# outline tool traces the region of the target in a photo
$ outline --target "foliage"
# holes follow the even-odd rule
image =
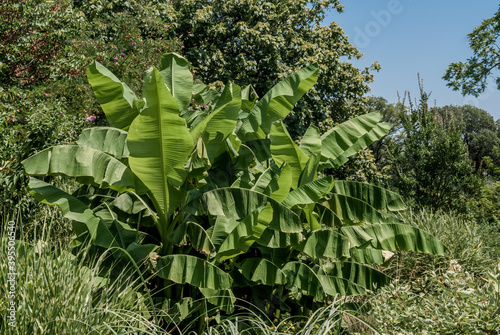
[[[486,19],[468,35],[469,45],[472,50],[474,55],[465,62],[459,62],[450,64],[443,78],[448,81],[447,85],[455,90],[460,90],[463,95],[470,94],[476,96],[482,93],[486,89],[488,77],[498,68],[500,60],[500,51],[497,42],[500,32],[500,10],[493,17]],[[500,78],[496,77],[497,88],[500,88]]]
[[[419,228],[440,239],[446,247],[446,253],[440,256],[412,253],[396,253],[390,265],[386,271],[392,276],[406,282],[412,281],[429,272],[434,272],[439,275],[448,270],[450,262],[456,262],[464,271],[476,276],[482,276],[488,271],[493,271],[492,267],[499,254],[500,230],[492,228],[489,223],[483,223],[475,216],[469,214],[465,216],[455,212],[432,211],[424,208],[416,211],[409,211],[402,213],[401,218],[404,223]]]
[[[141,332],[141,334],[160,334],[161,329],[150,322],[153,309],[148,299],[141,292],[142,284],[131,278],[126,269],[117,269],[116,279],[112,282],[109,276],[99,276],[99,269],[105,256],[101,259],[93,259],[85,264],[81,261],[89,250],[83,250],[75,256],[70,252],[69,248],[51,241],[49,227],[58,223],[50,220],[46,225],[38,228],[45,230],[45,237],[33,242],[21,236],[15,243],[15,291],[16,327],[8,326],[10,311],[6,310],[10,306],[7,291],[10,287],[8,261],[0,262],[0,333],[5,334],[108,334]],[[12,252],[8,243],[9,235],[2,229],[0,248],[1,259],[5,261]]]
[[[387,133],[388,129],[378,113],[367,114],[343,123],[321,136],[317,127],[310,126],[299,147],[292,140],[282,122],[302,95],[316,82],[319,67],[311,65],[294,73],[276,85],[257,102],[251,94],[251,87],[242,88],[229,81],[221,94],[198,82],[194,83],[188,62],[174,53],[162,56],[161,69],[152,68],[146,72],[141,99],[97,61],[87,69],[88,78],[111,126],[86,129],[76,144],[50,147],[22,162],[26,172],[32,176],[73,176],[84,185],[71,195],[39,179],[30,178],[29,188],[37,200],[60,207],[64,216],[72,220],[77,241],[90,240],[97,250],[115,250],[114,256],[118,261],[139,263],[152,258],[158,287],[165,296],[163,310],[207,313],[205,305],[196,302],[205,296],[210,304],[218,307],[210,319],[222,311],[229,313],[234,310],[238,298],[277,316],[283,311],[307,314],[308,309],[325,304],[331,296],[359,294],[388,282],[388,277],[366,264],[383,262],[380,250],[409,250],[440,254],[444,251],[442,244],[426,232],[401,224],[391,213],[405,207],[398,194],[367,184],[334,180],[317,173],[325,169],[342,166],[350,157]]]
[[[485,279],[479,280],[471,276],[455,267],[451,267],[449,271],[441,275],[430,273],[424,277],[416,279],[414,283],[403,283],[395,282],[381,289],[379,293],[372,298],[369,319],[375,327],[382,329],[388,334],[480,334],[498,334],[500,330],[500,322],[498,318],[498,312],[500,308],[500,268],[495,272],[489,273]]]
[[[467,149],[461,136],[462,132],[457,122],[450,122],[451,116],[438,114],[436,108],[428,108],[428,96],[421,87],[420,101],[416,107],[410,102],[409,108],[402,110],[401,115],[402,128],[399,135],[394,137],[389,146],[389,151],[395,183],[399,190],[409,198],[414,200],[417,204],[434,208],[453,208],[460,209],[467,200],[475,196],[481,185],[481,179],[475,172],[467,153]]]
[[[205,82],[222,81],[232,81],[239,85],[251,84],[260,97],[282,79],[293,72],[311,63],[318,63],[321,75],[314,89],[308,92],[301,101],[297,103],[285,122],[293,139],[305,133],[310,123],[317,125],[322,133],[337,124],[364,113],[363,96],[370,88],[366,85],[374,79],[367,68],[359,70],[350,63],[341,61],[342,57],[359,59],[362,55],[348,40],[342,29],[334,21],[328,26],[321,25],[327,11],[333,10],[341,12],[343,7],[338,0],[290,1],[222,1],[190,0],[173,2],[177,15],[177,25],[174,33],[182,39],[184,47],[183,54],[196,69],[198,78]],[[379,70],[379,65],[375,62],[370,69]]]

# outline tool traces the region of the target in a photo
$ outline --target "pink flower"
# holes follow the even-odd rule
[[[131,45],[134,46],[137,44],[135,42],[131,42]]]
[[[184,49],[185,47],[183,44],[181,48]]]
[[[114,60],[117,61],[118,59],[118,57],[114,57]]]
[[[85,86],[82,87],[85,89],[87,89],[87,87]]]
[[[166,29],[168,27],[165,25],[162,27]]]
[[[45,94],[46,98],[48,95],[49,94]]]
[[[208,108],[208,106],[206,105],[204,105],[204,108]]]
[[[89,116],[86,120],[89,122],[92,122],[96,120],[96,116],[94,115]]]
[[[192,70],[192,73],[196,73],[196,70]]]
[[[121,53],[121,56],[124,57],[126,55],[123,53]]]

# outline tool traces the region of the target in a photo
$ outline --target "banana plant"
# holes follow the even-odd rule
[[[205,307],[197,302],[201,296],[227,314],[235,310],[241,301],[248,301],[268,312],[326,304],[332,296],[361,294],[387,283],[390,279],[371,265],[384,263],[382,251],[406,250],[441,255],[445,249],[440,241],[423,231],[404,224],[393,214],[406,208],[398,194],[370,184],[335,180],[324,173],[324,169],[340,167],[353,155],[388,133],[390,127],[382,122],[380,113],[365,114],[337,126],[322,135],[313,124],[307,131],[298,146],[291,138],[283,121],[296,103],[315,83],[319,73],[317,65],[313,64],[290,75],[259,99],[251,87],[242,88],[229,81],[220,91],[194,80],[187,61],[179,55],[171,53],[163,56],[160,69],[151,68],[145,73],[141,99],[137,98],[130,88],[96,61],[87,68],[87,77],[111,126],[85,129],[77,143],[49,148],[23,161],[24,170],[30,176],[29,191],[41,202],[59,206],[64,216],[72,220],[76,241],[90,241],[101,251],[113,248],[117,261],[141,264],[151,261],[161,289],[166,287],[163,308],[183,319],[191,311],[202,311]],[[82,186],[71,195],[36,177],[61,176],[75,178]]]

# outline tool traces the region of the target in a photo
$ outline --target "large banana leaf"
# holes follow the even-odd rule
[[[144,100],[138,100],[132,90],[126,84],[122,82],[104,66],[98,62],[94,61],[87,69],[87,78],[92,87],[97,99],[103,110],[110,125],[120,129],[127,130],[144,105]]]
[[[298,245],[304,238],[301,233],[284,233],[280,231],[271,229],[266,229],[260,238],[260,239],[256,241],[259,245],[274,249],[281,248],[287,248]]]
[[[321,135],[318,127],[311,124],[306,131],[306,132],[302,138],[299,146],[301,150],[309,156],[313,155],[320,156],[321,152],[322,144]]]
[[[288,262],[282,269],[286,276],[288,287],[295,287],[299,289],[316,300],[322,302],[326,300],[327,296],[328,287],[325,288],[322,282],[318,276],[310,267],[303,263],[299,262]]]
[[[270,197],[263,194],[246,189],[236,188],[221,188],[207,192],[203,195],[204,201],[207,205],[207,209],[211,215],[220,216],[237,220],[240,220],[246,217],[252,212],[269,202],[272,208],[272,219],[269,219],[269,228],[286,233],[297,233],[302,231],[302,227],[299,216],[288,208]]]
[[[127,158],[129,154],[126,144],[127,132],[117,128],[107,127],[91,127],[83,130],[81,135],[77,143],[78,145],[92,148],[104,152],[113,156],[118,159]]]
[[[204,296],[210,304],[220,307],[224,311],[229,314],[233,313],[236,300],[236,298],[231,290],[216,290],[205,288],[199,288],[200,291]]]
[[[302,171],[305,169],[309,158],[295,143],[291,138],[285,126],[280,122],[272,123],[270,134],[271,145],[270,146],[272,157],[277,165],[281,165],[285,162],[290,166],[292,173],[292,188],[297,188]]]
[[[441,241],[422,230],[417,228],[402,224],[392,223],[386,224],[376,224],[356,226],[345,226],[341,228],[341,233],[347,237],[351,243],[352,247],[362,246],[369,242],[373,248],[391,251],[403,250],[410,251],[421,252],[440,255],[444,254],[445,248]]]
[[[224,143],[227,137],[231,134],[235,127],[237,122],[239,113],[241,106],[241,90],[239,86],[232,83],[227,83],[221,96],[218,100],[214,110],[200,122],[195,125],[191,130],[191,134],[195,142],[201,136],[206,147],[208,156],[210,161],[214,161],[215,157],[225,149]]]
[[[362,115],[345,122],[333,128],[321,136],[322,144],[321,150],[322,160],[325,161],[330,160],[328,167],[337,167],[343,164],[344,160],[338,158],[342,156],[346,158],[350,155],[354,154],[365,148],[364,144],[371,144],[366,140],[358,142],[364,135],[370,132],[377,127],[381,127],[380,132],[375,132],[371,138],[373,138],[385,129],[388,131],[385,126],[379,126],[379,123],[382,118],[380,112],[374,112],[372,113]],[[331,163],[338,159],[340,165]],[[351,149],[354,145],[356,148]]]
[[[40,202],[51,205],[57,205],[61,210],[63,216],[71,220],[85,225],[94,244],[106,248],[118,245],[108,228],[94,212],[83,203],[71,195],[49,184],[35,178],[31,177],[28,186],[31,194]],[[74,225],[73,227],[77,229],[75,232],[78,236],[83,233],[83,225]]]
[[[177,100],[179,107],[179,111],[185,110],[191,102],[191,98],[193,87],[193,76],[189,68],[189,63],[186,59],[175,53],[168,53],[163,55],[161,59],[160,74],[162,75],[164,83],[166,84],[169,89],[172,96]]]
[[[143,92],[147,105],[138,117],[131,124],[128,135],[127,144],[130,152],[129,157],[129,163],[132,170],[150,190],[160,210],[168,216],[182,202],[182,197],[178,196],[174,187],[179,187],[184,181],[188,171],[183,166],[188,161],[194,146],[193,140],[186,126],[185,120],[180,117],[178,104],[165,85],[161,76],[157,69],[153,68],[145,74]]]
[[[294,73],[283,80],[276,85],[262,97],[249,113],[247,117],[242,120],[242,124],[239,129],[238,134],[242,140],[247,141],[255,139],[264,139],[270,131],[271,125],[274,121],[283,120],[290,112],[295,104],[316,82],[319,75],[319,70],[317,65],[313,64]]]
[[[132,172],[127,166],[117,159],[101,151],[87,147],[75,145],[62,145],[52,147],[44,150],[26,159],[22,163],[27,174],[35,176],[59,175],[72,177],[76,177],[81,183],[97,185],[103,188],[110,188],[119,192],[124,192],[129,190],[134,191],[140,194],[148,191],[143,184]]]
[[[380,187],[365,183],[350,181],[335,181],[335,183],[332,191],[333,193],[346,195],[363,201],[378,210],[389,212],[390,211],[397,211],[404,210],[406,207],[400,195],[396,193]]]
[[[243,261],[239,267],[244,277],[248,280],[255,283],[265,285],[271,286],[283,284],[286,282],[285,274],[273,263],[271,261],[261,258],[248,258]]]
[[[284,205],[291,208],[296,205],[315,204],[321,199],[328,193],[329,193],[333,186],[333,179],[330,175],[328,177],[316,180],[303,185],[291,191],[288,196],[283,202],[283,206]]]
[[[294,248],[305,253],[311,257],[316,259],[320,259],[324,257],[340,259],[350,257],[349,248],[349,240],[344,236],[332,230],[318,230],[311,233],[311,235],[299,245]]]
[[[158,276],[162,278],[167,279],[179,284],[185,284],[187,283],[193,286],[201,288],[206,288],[214,290],[227,290],[231,288],[232,280],[230,276],[226,272],[203,259],[188,255],[175,254],[161,257],[157,261]]]

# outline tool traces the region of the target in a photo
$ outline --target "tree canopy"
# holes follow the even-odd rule
[[[173,2],[177,15],[175,33],[184,43],[183,55],[194,65],[197,77],[206,82],[231,80],[237,84],[252,84],[259,97],[281,79],[300,68],[313,63],[318,63],[320,71],[319,80],[315,86],[295,108],[287,121],[292,137],[303,134],[310,123],[314,123],[323,132],[338,123],[364,113],[364,95],[370,88],[366,85],[373,80],[368,68],[360,70],[351,63],[342,61],[341,58],[358,59],[363,55],[350,42],[340,26],[334,22],[327,26],[321,25],[326,13],[329,9],[341,12],[343,7],[338,0],[323,0],[307,1],[303,0],[271,1],[246,0],[240,1],[183,0]],[[378,69],[378,64],[374,63],[371,68]]]
[[[486,90],[488,78],[493,75],[500,67],[500,49],[497,43],[500,33],[500,9],[493,17],[486,19],[468,35],[469,43],[474,55],[465,62],[458,62],[450,64],[443,78],[448,81],[448,86],[457,91],[460,90],[463,95],[472,95],[477,96]],[[500,77],[496,75],[496,82],[498,90],[500,88]]]

